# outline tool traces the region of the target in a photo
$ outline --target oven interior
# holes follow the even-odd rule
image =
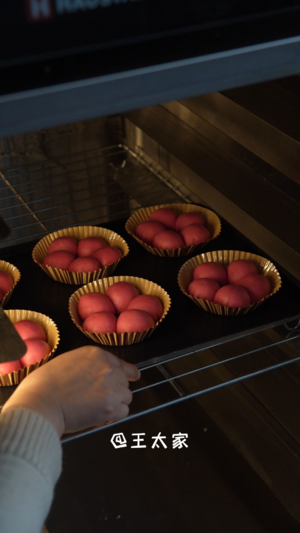
[[[299,107],[300,77],[293,77],[164,104],[126,113],[0,139],[1,216],[10,229],[10,234],[0,242],[1,258],[20,268],[22,278],[9,303],[9,308],[31,309],[51,316],[58,326],[61,338],[57,354],[86,344],[87,340],[73,325],[68,313],[68,299],[77,288],[52,281],[32,262],[33,245],[46,234],[61,228],[77,225],[101,225],[116,231],[129,243],[130,252],[115,274],[140,276],[158,283],[171,295],[171,310],[163,323],[146,342],[132,346],[110,347],[112,352],[139,366],[142,371],[141,381],[133,386],[134,398],[129,419],[117,425],[65,439],[65,464],[48,521],[49,533],[105,530],[109,532],[197,531],[289,532],[300,531],[299,405],[300,401],[300,246]],[[181,294],[177,282],[177,272],[187,258],[164,259],[151,256],[124,231],[125,220],[140,207],[187,201],[209,207],[222,218],[222,234],[206,249],[242,249],[271,258],[282,276],[281,291],[252,314],[241,317],[221,317],[205,313]],[[171,435],[177,432],[188,433],[188,449],[171,449]],[[127,449],[115,450],[109,440],[115,432],[123,432],[128,438]],[[136,450],[129,447],[133,433],[145,433],[146,449]],[[151,437],[161,432],[168,437],[168,448],[152,449]],[[12,393],[13,387],[1,387],[1,404]]]

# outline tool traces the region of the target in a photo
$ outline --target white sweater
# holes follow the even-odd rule
[[[5,533],[40,533],[50,508],[55,484],[61,472],[62,460],[62,447],[56,432],[49,422],[39,415],[28,410],[16,409],[0,415],[0,532]]]

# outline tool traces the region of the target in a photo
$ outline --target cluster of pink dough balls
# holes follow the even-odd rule
[[[11,289],[14,285],[14,281],[12,277],[7,273],[2,271],[0,271],[0,302],[4,297]]]
[[[8,362],[0,364],[0,375],[8,374],[34,364],[50,354],[51,348],[47,341],[47,336],[43,327],[34,321],[30,320],[22,320],[13,324],[18,333],[27,346],[27,350],[24,356],[18,360]]]
[[[205,220],[200,213],[194,212],[184,213],[178,216],[172,209],[166,208],[161,208],[154,211],[149,218],[150,219],[138,225],[135,231],[136,236],[145,243],[159,249],[168,250],[181,248],[206,242],[211,238],[211,234],[205,225]]]
[[[77,242],[75,238],[69,237],[60,237],[52,241],[48,249],[48,254],[43,261],[43,265],[49,266],[72,272],[83,273],[93,272],[109,265],[119,260],[123,256],[118,248],[109,246],[105,240],[99,237],[88,237]]]
[[[268,278],[263,275],[259,274],[257,267],[253,262],[239,258],[231,263],[225,269],[220,263],[209,262],[203,263],[197,266],[193,272],[193,280],[188,287],[188,293],[192,296],[199,299],[207,300],[223,306],[234,308],[245,307],[259,301],[269,295],[272,290]]]
[[[85,294],[80,297],[78,304],[78,313],[83,322],[82,328],[86,331],[97,334],[128,333],[142,331],[152,328],[161,317],[163,313],[163,308],[161,302],[157,297],[150,295],[139,294],[138,290],[132,284],[125,282],[117,282],[109,287],[105,294],[98,293],[94,292]]]

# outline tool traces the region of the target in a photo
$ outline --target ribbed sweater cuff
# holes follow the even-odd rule
[[[18,408],[14,410],[10,410],[1,414],[0,437],[0,454],[6,453],[23,459],[34,467],[54,486],[61,472],[62,464],[62,448],[57,434],[51,424],[40,415],[32,411]]]

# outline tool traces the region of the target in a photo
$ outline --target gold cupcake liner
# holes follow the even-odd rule
[[[178,283],[181,291],[205,311],[220,315],[229,316],[241,315],[253,311],[265,301],[276,293],[281,288],[281,279],[278,271],[272,262],[258,255],[247,252],[231,250],[220,250],[201,254],[188,260],[181,268],[178,275]],[[232,262],[238,259],[243,259],[251,261],[256,265],[259,273],[267,277],[271,285],[272,290],[270,294],[264,298],[248,306],[240,308],[234,308],[222,306],[206,300],[198,299],[188,294],[187,290],[189,285],[193,279],[193,270],[200,264],[208,262],[212,262],[219,263],[226,268]]]
[[[106,277],[112,274],[118,264],[129,252],[129,248],[126,242],[122,237],[110,230],[94,226],[78,226],[64,229],[54,232],[46,236],[37,243],[33,250],[32,256],[35,263],[51,278],[61,283],[78,285],[86,284],[98,279]],[[88,237],[102,237],[110,246],[118,248],[122,253],[122,257],[117,261],[99,270],[87,273],[75,273],[41,264],[47,255],[50,243],[59,237],[66,237],[64,236],[72,237],[77,240],[81,240]]]
[[[95,342],[106,345],[115,346],[128,345],[138,343],[149,337],[159,325],[165,317],[169,310],[171,304],[171,300],[167,292],[161,287],[153,282],[141,278],[129,276],[115,276],[92,282],[78,289],[69,299],[69,311],[73,322],[87,337]],[[81,296],[85,294],[95,292],[105,294],[108,288],[112,285],[120,281],[129,283],[138,289],[140,294],[151,295],[155,296],[159,299],[163,306],[163,314],[159,321],[150,329],[139,332],[126,333],[98,334],[90,333],[82,328],[83,321],[78,314],[78,303]]]
[[[210,210],[193,204],[177,203],[154,206],[143,208],[134,213],[127,221],[125,227],[126,231],[134,238],[150,253],[163,257],[177,257],[189,255],[198,251],[208,243],[219,235],[221,231],[221,222],[218,216]],[[183,213],[196,212],[202,215],[205,220],[205,224],[211,235],[210,239],[204,243],[201,243],[186,247],[170,250],[164,250],[153,247],[144,242],[135,235],[136,228],[141,223],[149,220],[151,214],[156,210],[161,208],[168,208],[173,210],[178,215]]]
[[[0,301],[0,305],[4,308],[8,303],[16,286],[19,281],[21,277],[20,271],[14,266],[11,264],[2,260],[0,260],[0,271],[4,272],[8,274],[13,278],[14,284],[12,288],[8,291]]]
[[[60,339],[59,332],[56,325],[52,319],[43,314],[32,311],[24,310],[6,310],[5,313],[11,321],[13,323],[23,320],[31,320],[42,326],[46,332],[47,337],[47,341],[51,348],[51,352],[44,358],[36,363],[17,371],[15,371],[9,374],[0,375],[0,386],[10,386],[18,384],[29,374],[41,366],[47,363],[51,359],[57,348]]]

